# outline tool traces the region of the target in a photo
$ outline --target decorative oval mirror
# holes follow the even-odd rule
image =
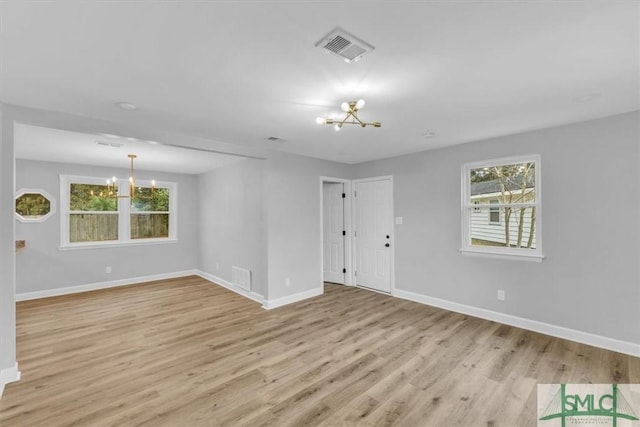
[[[21,189],[16,193],[15,202],[15,213],[18,220],[25,223],[32,222],[43,222],[55,213],[55,200],[50,194],[43,190],[39,189]]]

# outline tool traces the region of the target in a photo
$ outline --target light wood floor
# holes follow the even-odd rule
[[[328,284],[323,296],[271,311],[196,276],[121,288],[18,303],[18,360],[23,379],[7,386],[0,402],[0,426],[175,426],[260,425],[469,426],[536,426],[536,384],[541,383],[640,383],[640,359],[441,310],[363,290]]]

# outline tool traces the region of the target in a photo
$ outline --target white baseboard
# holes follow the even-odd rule
[[[186,270],[184,271],[151,275],[112,281],[100,282],[90,284],[32,292],[20,293],[16,294],[16,301],[23,301],[49,297],[78,293],[115,287],[141,283],[158,280],[171,279],[191,275],[198,275],[197,270]]]
[[[317,288],[279,298],[270,300],[265,300],[262,308],[269,310],[306,299],[321,295],[322,295],[324,291],[323,288]]]
[[[18,369],[18,363],[16,362],[13,367],[7,368],[0,370],[0,399],[4,390],[5,385],[12,382],[19,381],[21,377],[21,373]]]
[[[640,357],[640,344],[628,342],[554,325],[476,307],[418,294],[413,292],[395,289],[392,295],[396,297],[476,317],[501,323],[544,334],[606,349],[634,356]]]
[[[254,292],[248,291],[225,280],[221,278],[206,272],[197,269],[194,273],[203,278],[221,286],[230,290],[240,295],[264,305],[264,297]]]

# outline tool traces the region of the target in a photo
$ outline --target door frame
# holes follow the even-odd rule
[[[324,272],[323,268],[324,264],[324,208],[323,183],[335,183],[344,185],[345,198],[344,201],[344,225],[346,232],[346,236],[344,240],[344,257],[345,267],[347,271],[345,275],[345,286],[354,286],[354,271],[352,261],[352,237],[353,233],[352,214],[352,180],[324,176],[320,176],[319,182],[320,204],[320,253],[321,257],[320,268],[320,282],[322,287],[324,283]]]
[[[381,293],[388,295],[395,296],[396,292],[395,283],[395,239],[394,188],[393,175],[385,175],[383,176],[372,177],[352,180],[352,190],[355,191],[356,183],[361,183],[386,180],[390,181],[390,197],[391,201],[390,212],[390,228],[391,232],[390,243],[391,247],[390,256],[390,294],[365,287],[358,286],[355,279],[355,274],[353,277],[353,285],[359,288]],[[356,247],[357,243],[357,239],[353,232],[349,235],[351,236],[352,256],[351,265],[356,266],[357,264],[356,260],[357,252]],[[353,196],[353,208],[351,211],[351,220],[352,230],[357,229],[356,208],[355,192]]]

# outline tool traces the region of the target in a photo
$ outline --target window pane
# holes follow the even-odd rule
[[[39,193],[25,193],[16,199],[16,208],[15,212],[25,218],[38,218],[47,214],[51,211],[51,202],[43,195]]]
[[[482,207],[479,212],[471,216],[470,237],[472,246],[493,246],[504,247],[529,248],[535,249],[536,245],[535,214],[535,207],[518,208],[512,207],[496,208]],[[497,214],[499,223],[492,221],[492,216]]]
[[[134,212],[169,212],[169,189],[165,188],[155,188],[155,189],[143,187],[137,187],[135,191],[135,196],[131,198],[131,210]]]
[[[488,204],[495,200],[495,203],[518,203],[535,202],[535,162],[513,164],[501,165],[490,167],[476,168],[470,170],[470,203]]]
[[[496,208],[492,207],[489,210],[489,222],[492,223],[500,223],[500,208]],[[494,199],[495,200],[490,200],[490,204],[495,204],[499,203],[499,201]]]
[[[169,214],[144,213],[130,214],[131,222],[131,239],[158,238],[167,238],[169,235]]]
[[[70,186],[70,211],[117,211],[117,198],[112,196],[117,193],[117,186],[109,188],[105,185],[82,184],[72,183]]]
[[[90,242],[103,241],[118,240],[118,213],[114,214],[70,214],[69,235],[69,242]]]

